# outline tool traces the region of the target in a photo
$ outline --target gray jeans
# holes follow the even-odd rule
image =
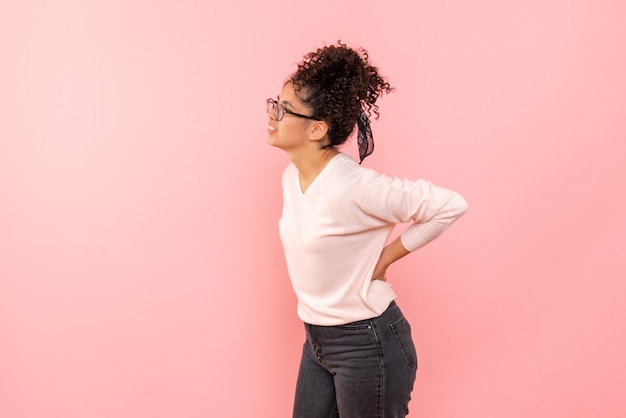
[[[405,417],[408,413],[408,405],[416,376],[417,358],[409,324],[396,304],[392,302],[385,312],[379,317],[338,326],[318,326],[305,324],[306,336],[297,382],[293,418],[372,418],[377,417],[392,418]]]

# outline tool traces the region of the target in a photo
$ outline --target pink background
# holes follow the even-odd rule
[[[285,268],[276,226],[281,208],[280,174],[288,161],[284,153],[267,145],[264,100],[277,92],[304,52],[339,39],[365,48],[398,91],[380,101],[382,116],[373,126],[378,148],[365,164],[385,173],[412,178],[424,177],[464,194],[471,210],[439,240],[391,268],[390,277],[406,315],[412,320],[420,364],[410,416],[435,418],[626,417],[626,284],[625,257],[626,167],[626,2],[615,0],[442,1],[175,1],[0,1],[0,418],[289,417],[303,333]]]

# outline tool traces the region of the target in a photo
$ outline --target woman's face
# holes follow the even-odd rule
[[[308,143],[308,128],[313,120],[308,119],[285,112],[280,122],[275,118],[273,110],[268,113],[268,143],[271,145],[287,151],[293,150],[303,146]],[[296,94],[292,83],[287,83],[283,88],[276,100],[278,104],[288,111],[303,115],[311,115],[311,110],[307,109]]]

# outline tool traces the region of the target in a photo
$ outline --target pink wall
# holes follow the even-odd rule
[[[339,39],[365,47],[398,91],[381,101],[382,118],[373,125],[378,149],[365,163],[388,174],[427,179],[464,193],[471,211],[440,240],[393,267],[390,276],[404,311],[413,323],[420,363],[411,416],[436,418],[621,417],[626,415],[625,213],[626,209],[626,54],[625,3],[619,0],[441,1],[372,2],[320,0],[316,2],[276,1],[0,1],[0,418],[289,417],[302,335],[276,229],[281,205],[279,176],[288,159],[266,144],[264,98],[276,95],[294,63],[308,50]]]

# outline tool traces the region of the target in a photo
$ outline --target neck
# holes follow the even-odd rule
[[[331,159],[340,152],[334,147],[328,149],[316,150],[316,152],[296,156],[290,154],[290,158],[298,170],[302,191],[304,192],[326,166]]]

